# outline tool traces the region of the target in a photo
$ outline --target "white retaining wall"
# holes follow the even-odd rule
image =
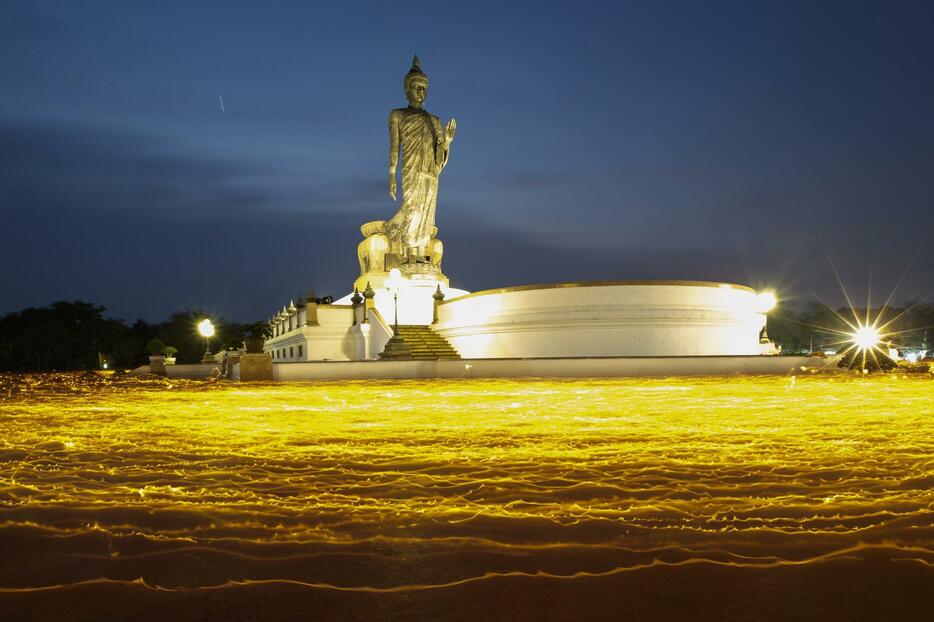
[[[217,363],[209,364],[184,364],[170,365],[166,366],[166,375],[170,378],[205,378],[214,375],[219,375],[222,365]]]
[[[534,285],[478,292],[442,303],[439,308],[439,322],[432,327],[450,342],[464,358],[653,356],[732,355],[756,355],[760,353],[759,334],[765,323],[765,315],[757,310],[757,294],[751,288],[730,284],[684,281],[620,281]]]
[[[827,359],[813,357],[749,356],[645,357],[519,359],[448,360],[426,361],[359,361],[337,362],[283,363],[273,365],[274,379],[278,381],[379,379],[430,378],[598,377],[723,375],[740,374],[784,375],[802,367],[818,368],[827,364]]]

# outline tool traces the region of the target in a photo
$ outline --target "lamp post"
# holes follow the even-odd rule
[[[755,303],[755,310],[765,316],[759,339],[761,354],[778,354],[779,350],[771,341],[768,335],[767,330],[768,313],[777,305],[777,298],[773,291],[764,291],[756,294]]]
[[[777,303],[777,298],[774,292],[770,291],[764,291],[756,294],[756,306],[758,311],[762,313],[767,313],[775,307]]]
[[[401,271],[397,268],[393,268],[390,272],[389,277],[385,282],[385,289],[393,294],[394,308],[394,318],[393,335],[386,344],[383,351],[379,356],[380,360],[405,359],[411,359],[412,357],[409,347],[399,330],[398,319],[398,292],[402,278]]]
[[[771,291],[765,291],[756,294],[755,305],[756,311],[765,315],[765,322],[763,325],[762,334],[760,339],[760,343],[769,343],[767,328],[768,313],[776,306],[777,302],[776,295]]]
[[[197,326],[199,333],[205,338],[206,344],[205,352],[202,359],[202,363],[209,363],[213,362],[209,347],[210,338],[214,335],[215,329],[213,324],[210,319],[203,319]]]
[[[393,268],[390,270],[389,277],[385,283],[387,291],[392,292],[394,303],[394,321],[393,332],[394,336],[399,336],[398,321],[398,292],[401,280],[401,271],[397,268]]]

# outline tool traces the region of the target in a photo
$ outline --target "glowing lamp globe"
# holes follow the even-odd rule
[[[386,285],[387,289],[392,290],[396,290],[400,286],[402,279],[402,275],[401,271],[397,268],[392,268],[389,273],[389,277],[386,281]]]
[[[770,291],[764,291],[766,292],[761,292],[756,295],[756,310],[762,313],[766,313],[772,310],[777,305],[777,299],[774,293]]]
[[[200,335],[206,338],[209,338],[213,336],[215,331],[214,325],[212,323],[209,319],[203,319],[197,326]]]
[[[877,330],[871,326],[861,326],[852,336],[852,340],[859,350],[867,350],[876,346],[880,340],[880,336]]]

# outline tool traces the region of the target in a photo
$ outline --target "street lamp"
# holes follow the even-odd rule
[[[876,348],[878,344],[881,340],[881,336],[878,331],[874,326],[868,326],[860,325],[856,331],[851,336],[851,340],[860,352],[862,352]]]
[[[389,277],[385,282],[386,290],[392,293],[394,302],[394,321],[393,332],[394,336],[399,335],[398,322],[398,292],[402,278],[401,271],[397,268],[392,268],[389,273]]]
[[[777,303],[776,295],[771,291],[766,291],[756,294],[756,306],[758,312],[767,313],[775,307]]]
[[[755,310],[760,313],[766,315],[760,334],[759,342],[761,346],[767,346],[771,351],[771,353],[777,353],[768,336],[767,329],[768,314],[777,304],[777,298],[773,291],[764,291],[756,294],[755,301]]]
[[[402,281],[402,276],[401,271],[397,268],[392,268],[384,284],[386,291],[392,293],[394,302],[394,318],[393,335],[385,344],[383,352],[380,353],[379,358],[383,360],[400,359],[412,359],[411,352],[404,338],[399,331],[398,318],[398,291]]]
[[[213,362],[209,347],[210,338],[215,334],[215,328],[210,319],[203,319],[197,326],[199,332],[205,339],[206,343],[206,347],[204,355],[202,359],[202,363],[207,362]]]

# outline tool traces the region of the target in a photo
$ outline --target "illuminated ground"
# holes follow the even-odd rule
[[[406,381],[252,385],[158,380],[112,380],[90,375],[0,377],[0,619],[205,619],[209,620],[310,619],[924,619],[934,602],[934,382],[930,375],[683,379]]]

